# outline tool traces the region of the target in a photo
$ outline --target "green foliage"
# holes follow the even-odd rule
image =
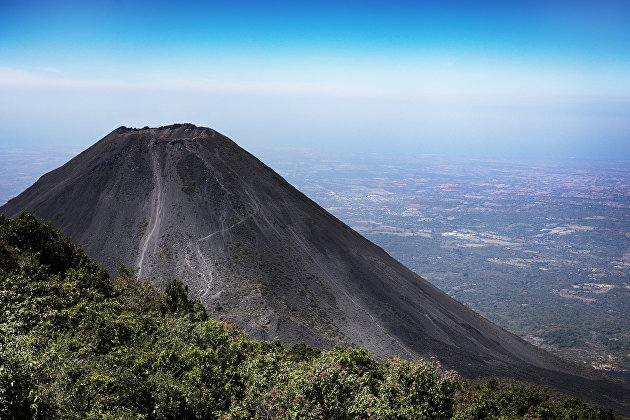
[[[40,223],[32,215],[24,214],[13,220],[0,217],[0,418],[97,418],[171,419],[312,418],[325,419],[372,418],[376,419],[524,417],[593,419],[611,417],[611,412],[594,408],[576,400],[558,403],[536,389],[517,387],[502,389],[493,382],[483,386],[470,384],[426,362],[409,362],[396,359],[381,363],[373,360],[365,350],[338,347],[331,351],[321,351],[302,344],[285,347],[277,341],[259,342],[247,338],[238,327],[208,319],[200,300],[189,300],[187,287],[177,280],[170,281],[161,292],[150,283],[136,280],[131,270],[121,267],[117,278],[110,278],[105,271],[85,256],[81,250],[47,224]]]
[[[551,401],[549,396],[545,394],[539,389],[531,387],[515,386],[505,389],[501,389],[494,378],[490,378],[485,385],[475,385],[469,388],[461,407],[454,417],[458,419],[477,419],[496,418],[509,419],[522,418],[545,419],[614,419],[613,411],[600,408],[595,408],[577,399],[569,399],[562,403]]]

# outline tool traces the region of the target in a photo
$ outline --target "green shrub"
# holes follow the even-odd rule
[[[320,351],[303,344],[284,346],[278,341],[258,342],[248,339],[239,327],[209,319],[199,300],[189,300],[187,287],[175,279],[161,291],[149,283],[136,280],[132,271],[123,267],[114,279],[60,233],[27,213],[15,219],[0,218],[0,418],[29,418],[228,419],[251,418],[375,419],[529,417],[544,418],[609,419],[612,413],[575,400],[555,403],[538,389],[518,387],[503,389],[492,381],[485,385],[472,385],[424,361],[411,362],[396,359],[377,363],[365,350],[338,347],[331,351]]]

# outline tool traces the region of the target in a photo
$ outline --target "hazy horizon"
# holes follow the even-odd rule
[[[214,128],[248,149],[270,146],[401,154],[417,153],[496,158],[536,158],[630,159],[630,3],[619,1],[579,2],[480,2],[473,5],[462,1],[432,2],[318,2],[313,4],[284,2],[181,2],[109,1],[97,2],[62,1],[53,3],[9,0],[0,4],[0,136],[2,147],[53,148],[81,151],[119,126],[160,126],[184,121]]]

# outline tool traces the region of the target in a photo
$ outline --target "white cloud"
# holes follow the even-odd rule
[[[5,68],[0,68],[0,88],[42,89],[100,89],[121,88],[125,88],[125,83],[109,80],[87,80],[75,79],[58,75],[45,74],[38,72],[3,67]],[[53,71],[48,71],[48,73],[56,73]]]
[[[366,91],[360,88],[339,83],[325,82],[262,80],[238,80],[230,78],[204,77],[193,76],[189,77],[159,76],[148,75],[140,81],[104,79],[86,79],[69,77],[64,75],[56,69],[48,68],[46,73],[4,67],[0,69],[0,88],[44,89],[102,90],[172,92],[193,91],[199,93],[244,94],[267,95],[353,97],[371,96],[370,90]]]
[[[32,68],[39,71],[52,73],[61,74],[61,71],[58,69],[54,67],[44,66],[38,66],[40,67],[36,67]]]

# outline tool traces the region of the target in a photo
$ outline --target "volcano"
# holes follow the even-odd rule
[[[278,339],[286,343],[304,342],[321,349],[339,344],[366,348],[378,359],[397,356],[408,359],[431,358],[469,378],[500,376],[549,386],[564,392],[627,412],[629,407],[616,403],[630,395],[628,387],[585,373],[577,374],[569,365],[495,325],[453,299],[411,271],[301,193],[268,167],[219,132],[190,124],[178,124],[157,128],[118,128],[61,167],[42,176],[35,184],[0,208],[0,212],[12,217],[25,210],[51,223],[83,247],[86,253],[114,274],[121,264],[133,269],[140,279],[151,279],[159,286],[176,277],[188,286],[190,294],[199,298],[214,318],[238,323],[253,339]]]

